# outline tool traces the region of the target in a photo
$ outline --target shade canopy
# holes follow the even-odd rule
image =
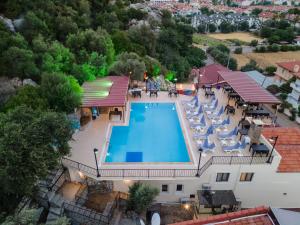
[[[93,81],[85,82],[82,86],[83,90],[83,94],[82,107],[121,107],[126,105],[126,102],[129,82],[129,78],[125,76],[110,76],[103,78],[99,78]]]
[[[250,103],[272,104],[280,104],[281,102],[274,96],[255,82],[255,81],[246,74],[242,72],[238,71],[232,71],[228,72],[224,71],[219,71],[220,76],[225,80],[223,81],[229,84],[234,90],[245,102]]]

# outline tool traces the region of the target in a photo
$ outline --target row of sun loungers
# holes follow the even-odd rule
[[[231,123],[229,115],[224,119],[225,111],[224,106],[219,107],[219,103],[217,99],[213,96],[209,102],[203,103],[199,102],[198,96],[194,96],[190,101],[186,101],[182,102],[186,115],[186,117],[189,122],[190,128],[194,131],[193,138],[199,148],[200,148],[205,152],[212,152],[216,149],[216,144],[212,141],[210,136],[215,134],[217,138],[220,142],[222,148],[224,152],[239,152],[243,151],[246,147],[246,142],[244,138],[242,141],[237,141],[238,126],[228,131],[228,127]]]

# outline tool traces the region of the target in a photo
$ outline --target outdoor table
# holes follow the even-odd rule
[[[152,95],[156,95],[154,96],[158,97],[158,90],[152,90],[148,91],[150,92],[150,98]]]
[[[230,113],[235,114],[235,108],[233,106],[228,105],[225,107],[225,111],[227,112],[228,115]]]
[[[176,98],[178,95],[178,94],[177,90],[173,89],[171,90],[169,90],[168,95],[170,97],[172,97],[173,94]]]
[[[235,102],[235,106],[237,106],[237,108],[242,106],[246,103],[244,102],[246,101],[240,100]]]
[[[205,90],[205,95],[206,97],[210,96],[214,96],[215,95],[214,91],[208,90],[206,92]]]
[[[247,135],[248,135],[249,129],[243,128],[239,129],[238,128],[238,132],[240,135],[240,139],[238,140],[241,140],[242,136]]]
[[[230,86],[224,86],[223,88],[224,92],[226,92],[232,90],[232,87]]]
[[[240,99],[240,96],[236,93],[229,93],[228,96],[229,99],[233,98],[234,99]]]
[[[252,144],[250,147],[249,152],[252,148],[252,156],[253,156],[258,153],[260,154],[264,154],[268,155],[269,153],[269,148],[264,144]]]
[[[269,117],[270,115],[270,114],[267,110],[261,109],[263,110],[249,110],[245,112],[245,115],[248,116],[258,117],[259,116],[264,116]]]
[[[120,111],[110,111],[109,114],[109,120],[111,120],[111,117],[116,115],[119,116],[120,116],[120,121],[122,118],[122,112]]]

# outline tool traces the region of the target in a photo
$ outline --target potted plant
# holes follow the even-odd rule
[[[133,212],[137,214],[138,216],[142,216],[142,214],[146,212],[147,208],[152,204],[155,198],[159,193],[159,190],[146,184],[140,182],[136,182],[131,186],[129,188],[129,198],[127,204],[127,212]]]

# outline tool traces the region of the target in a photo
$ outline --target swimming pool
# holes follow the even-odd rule
[[[189,162],[190,160],[177,113],[175,103],[131,103],[130,121],[128,126],[113,126],[112,128],[111,135],[106,157],[104,162]]]

